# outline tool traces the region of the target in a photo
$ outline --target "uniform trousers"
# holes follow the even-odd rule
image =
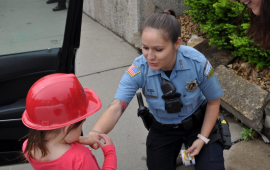
[[[181,149],[183,142],[188,138],[192,138],[196,139],[196,137],[200,132],[201,126],[196,127],[190,132],[185,131],[182,126],[175,128],[170,127],[166,127],[154,121],[151,127],[148,135],[146,144],[147,148],[147,166],[149,170],[176,170],[176,159]],[[223,149],[222,144],[218,141],[214,142],[209,145],[204,145],[201,150],[199,154],[195,158],[195,166],[196,170],[224,170],[224,164]]]

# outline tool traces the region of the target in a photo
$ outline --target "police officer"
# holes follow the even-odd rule
[[[142,41],[142,55],[136,58],[132,65],[127,69],[122,78],[114,98],[109,107],[98,120],[89,135],[80,138],[80,143],[90,144],[94,149],[98,148],[93,139],[98,139],[97,133],[108,133],[112,130],[138,89],[141,88],[148,104],[149,109],[154,119],[147,138],[147,165],[149,170],[171,170],[176,169],[176,159],[183,143],[189,139],[193,139],[187,151],[191,156],[195,156],[196,163],[195,165],[196,169],[219,170],[224,169],[223,147],[219,141],[212,141],[211,145],[208,138],[216,122],[219,113],[220,97],[223,93],[212,66],[202,54],[193,48],[181,45],[180,30],[180,25],[176,18],[172,14],[173,10],[167,10],[161,13],[155,13],[146,20],[141,29]],[[207,99],[207,105],[202,116],[201,121],[189,121],[198,110],[203,110],[201,106]]]

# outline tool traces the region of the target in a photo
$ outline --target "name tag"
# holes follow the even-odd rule
[[[157,96],[150,95],[146,95],[146,97],[153,98],[157,98]]]

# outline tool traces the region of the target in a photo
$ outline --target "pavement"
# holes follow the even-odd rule
[[[106,109],[112,101],[120,80],[125,71],[132,63],[135,58],[141,53],[112,32],[84,14],[83,17],[81,37],[81,44],[77,54],[76,63],[76,75],[79,79],[83,87],[91,88],[98,94],[102,102],[103,106],[98,112],[87,119],[83,126],[84,133],[87,134],[92,128],[96,121]],[[146,149],[145,145],[147,133],[140,118],[137,117],[137,113],[138,104],[135,97],[128,106],[125,112],[109,135],[112,139],[116,148],[119,170],[147,170],[146,161]],[[243,127],[240,123],[235,121],[230,114],[225,111],[220,113],[227,116],[230,123],[230,129],[232,137],[233,146],[228,150],[224,150],[225,166],[226,170],[268,170],[270,166],[270,145],[264,143],[261,139],[257,139],[250,141],[243,141],[237,142],[240,138]],[[0,167],[0,170],[20,170],[33,169],[29,164],[21,164],[17,165]],[[102,151],[100,150],[92,150],[101,168],[104,160]],[[177,170],[195,170],[194,166],[184,166],[178,158],[178,165]]]

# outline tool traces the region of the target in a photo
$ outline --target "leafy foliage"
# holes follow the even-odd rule
[[[234,118],[236,121],[240,121],[235,115]]]
[[[242,140],[246,140],[246,141],[254,139],[253,134],[252,136],[253,129],[252,128],[248,129],[243,128],[243,131],[241,132],[242,136],[241,138]]]
[[[252,38],[244,36],[249,26],[249,18],[247,13],[244,13],[238,24],[237,19],[244,9],[244,4],[237,2],[232,2],[229,0],[185,0],[185,5],[189,6],[190,10],[186,11],[187,14],[191,16],[194,21],[200,24],[200,28],[210,37],[209,45],[215,45],[219,47],[219,49],[230,49],[233,55],[242,58],[250,63],[255,63],[257,68],[266,67],[270,68],[270,50],[266,51],[261,50],[259,46],[253,42]]]

